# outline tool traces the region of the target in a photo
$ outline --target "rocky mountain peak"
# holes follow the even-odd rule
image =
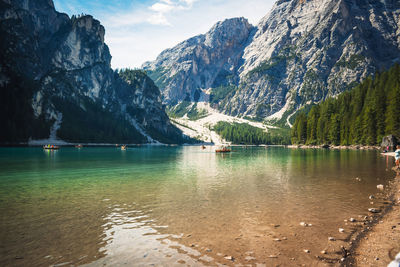
[[[372,0],[278,0],[267,15],[261,19],[255,29],[226,24],[240,39],[245,41],[235,46],[234,54],[223,35],[218,35],[215,29],[224,23],[217,23],[210,31],[215,37],[206,42],[198,36],[196,46],[212,42],[214,50],[209,50],[207,55],[214,54],[213,58],[219,60],[208,60],[210,57],[192,58],[190,62],[186,58],[180,62],[177,55],[170,57],[172,51],[178,51],[177,46],[163,55],[163,62],[173,62],[173,68],[165,68],[155,76],[165,97],[165,102],[169,104],[182,99],[176,94],[170,93],[183,87],[186,92],[204,91],[210,87],[219,90],[219,100],[215,107],[226,113],[232,115],[253,117],[258,120],[283,119],[290,124],[291,115],[301,107],[320,101],[350,88],[378,70],[386,69],[396,62],[400,62],[400,2],[393,0],[378,1]],[[186,72],[186,78],[175,76],[176,70],[184,67],[196,71]],[[190,83],[196,76],[208,82],[203,83]],[[157,58],[150,69],[154,71],[161,61]],[[180,51],[187,49],[186,42],[180,44]],[[207,68],[198,67],[207,58]],[[218,72],[217,76],[209,75],[208,69]],[[234,57],[217,56],[228,54]]]
[[[172,48],[167,49],[160,54],[155,61],[146,63],[142,66],[155,81],[158,86],[162,88],[164,99],[167,103],[176,103],[183,100],[188,100],[197,101],[203,97],[203,90],[221,84],[227,83],[227,77],[236,75],[242,53],[250,34],[254,28],[245,18],[232,18],[215,24],[207,33],[196,36],[185,41]]]
[[[237,43],[243,42],[243,40],[247,38],[249,34],[249,32],[253,27],[246,18],[240,17],[242,18],[237,18],[227,19],[221,22],[216,23],[205,35],[205,39],[204,44],[210,48],[217,47],[222,45],[226,47],[236,45],[235,42]]]

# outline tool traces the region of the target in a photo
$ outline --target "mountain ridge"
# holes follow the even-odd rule
[[[112,142],[137,143],[156,142],[160,137],[164,143],[179,143],[185,141],[180,131],[171,124],[162,104],[159,90],[145,74],[140,72],[132,72],[131,77],[135,82],[130,84],[111,68],[111,57],[108,47],[104,42],[105,29],[98,20],[89,15],[71,16],[57,12],[51,0],[30,1],[26,0],[1,0],[0,5],[0,30],[3,37],[0,43],[2,49],[0,71],[0,86],[3,87],[1,121],[7,130],[1,134],[0,142],[25,142],[31,139],[44,139],[50,136],[50,129],[56,129],[57,137],[70,142]]]
[[[195,90],[204,93],[202,101],[208,101],[210,96],[222,91],[227,92],[214,106],[224,113],[234,116],[246,116],[261,120],[288,120],[292,114],[301,107],[312,103],[316,103],[326,98],[347,90],[377,71],[388,68],[399,60],[400,48],[400,2],[391,0],[385,1],[312,0],[314,1],[282,0],[276,2],[271,11],[254,27],[246,34],[248,39],[235,53],[240,56],[235,62],[234,71],[223,73],[217,68],[213,68],[225,62],[205,63],[192,57],[190,62],[184,62],[190,75],[190,68],[194,66],[198,69],[214,69],[222,78],[220,84],[213,84],[213,78],[204,84],[190,83],[190,76],[179,86],[192,94]],[[160,73],[154,66],[160,66],[160,57],[153,62],[143,65],[144,70],[149,71],[149,76],[164,83],[159,83],[166,104],[174,105],[183,98],[164,97],[176,89],[178,72],[165,69]],[[162,52],[163,62],[168,61],[175,71],[182,66],[180,59],[188,55],[183,52],[180,58],[175,57],[166,58]],[[168,49],[170,55],[175,51],[175,47]],[[226,26],[228,29],[230,20],[226,20]],[[213,28],[205,34],[212,34]],[[187,98],[193,102],[197,99]],[[230,86],[233,90],[226,90]],[[195,75],[202,76],[201,72]]]

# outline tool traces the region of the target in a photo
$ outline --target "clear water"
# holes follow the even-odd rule
[[[291,262],[321,264],[314,257],[323,249],[330,251],[334,257],[339,242],[328,242],[328,236],[335,236],[341,243],[355,227],[344,223],[344,219],[367,214],[367,209],[378,203],[371,204],[368,195],[379,194],[376,184],[387,184],[395,176],[390,170],[393,159],[384,158],[377,151],[325,150],[304,150],[275,147],[265,148],[235,148],[231,154],[216,154],[211,146],[204,150],[199,147],[150,147],[142,146],[122,151],[116,148],[62,148],[58,151],[44,151],[40,148],[0,148],[0,266],[94,265],[129,265],[133,266],[162,265],[174,265],[262,264],[267,265]],[[303,227],[298,224],[303,221],[311,223],[313,227]],[[347,233],[339,234],[338,227],[344,227]],[[302,249],[309,249],[311,253],[304,253]],[[224,258],[231,255],[235,261]]]

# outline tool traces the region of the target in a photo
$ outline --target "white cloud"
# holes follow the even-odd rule
[[[163,13],[159,12],[161,13],[157,13],[150,16],[147,20],[150,24],[157,25],[171,26],[171,25],[168,21],[166,17]]]
[[[152,10],[159,13],[167,13],[174,9],[174,5],[172,3],[170,4],[165,3],[161,2],[159,2],[154,4],[149,8]]]

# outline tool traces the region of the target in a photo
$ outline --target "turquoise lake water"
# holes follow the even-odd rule
[[[170,147],[158,146],[129,147],[125,152],[113,147],[73,148],[62,148],[58,151],[45,151],[40,148],[0,148],[0,266],[110,265],[144,266],[151,265],[178,265],[259,264],[287,263],[294,254],[298,263],[315,262],[315,254],[322,249],[337,249],[326,238],[333,235],[340,239],[338,227],[344,227],[349,234],[355,227],[344,223],[345,218],[365,216],[368,208],[379,203],[379,193],[376,184],[387,185],[395,176],[390,170],[394,159],[384,157],[375,151],[292,149],[280,147],[234,147],[231,154],[216,154],[214,146],[203,150],[197,146]],[[373,193],[378,199],[373,204],[367,197]],[[308,222],[313,227],[300,227],[299,222]],[[311,249],[311,254],[302,253],[303,248]],[[267,258],[276,254],[278,258]],[[231,255],[235,261],[227,259]]]

